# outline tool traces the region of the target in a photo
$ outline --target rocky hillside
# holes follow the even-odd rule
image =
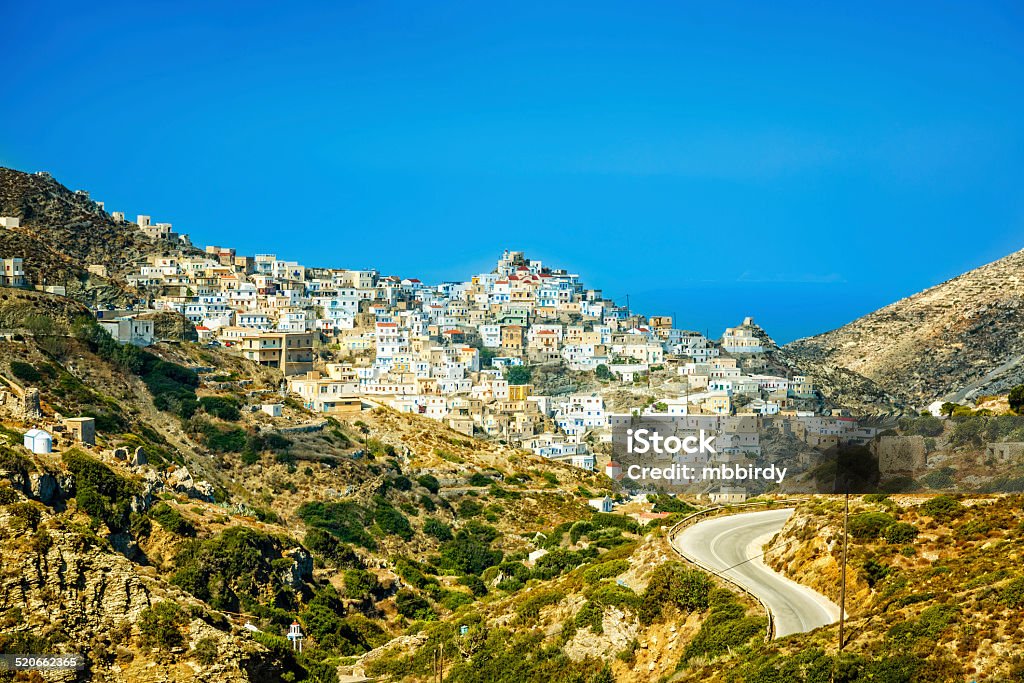
[[[154,241],[131,223],[116,223],[87,196],[73,192],[49,176],[30,174],[0,166],[0,216],[20,217],[20,228],[0,228],[0,256],[22,256],[29,284],[67,287],[68,295],[85,302],[119,303],[131,298],[121,284],[123,276],[136,260],[150,254],[167,252],[178,247]],[[104,278],[88,274],[86,268],[90,263],[106,266],[111,277]]]
[[[1020,251],[878,310],[836,330],[788,344],[783,351],[798,363],[849,371],[867,378],[890,394],[920,407],[938,399],[958,401],[980,395],[1004,392],[1011,386],[1024,382],[1024,336],[1020,332],[1024,323],[1024,251]]]
[[[612,493],[610,480],[495,442],[477,441],[428,419],[379,408],[337,418],[309,413],[299,402],[278,394],[280,376],[223,349],[182,341],[140,349],[115,344],[76,301],[39,292],[11,290],[0,299],[0,322],[13,331],[0,346],[0,652],[82,653],[87,661],[83,671],[48,672],[27,680],[78,681],[270,681],[433,680],[435,656],[451,681],[510,680],[646,681],[760,637],[765,625],[757,607],[674,560],[661,528],[672,516],[647,525],[625,515],[598,513],[585,501]],[[92,416],[96,426],[96,443],[78,443],[63,420],[71,416]],[[53,453],[34,454],[22,445],[23,434],[35,426],[53,434]],[[284,636],[293,621],[306,633],[304,652],[295,654]],[[665,512],[680,516],[693,508],[668,498]],[[280,416],[261,410],[265,403],[283,404]],[[0,670],[0,681],[20,680]]]

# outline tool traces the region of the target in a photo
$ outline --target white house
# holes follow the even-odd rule
[[[23,445],[33,453],[42,454],[47,454],[52,452],[52,436],[47,432],[41,429],[34,428],[24,434]]]
[[[607,496],[600,498],[589,499],[588,504],[592,507],[600,512],[611,513],[613,508],[613,502],[611,498]]]

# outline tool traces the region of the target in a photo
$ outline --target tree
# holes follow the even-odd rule
[[[513,366],[508,368],[507,368],[505,377],[510,385],[522,385],[530,383],[532,376],[531,370],[525,366]]]
[[[952,402],[946,402],[941,405],[940,412],[948,417],[947,418],[951,417],[956,408],[961,407],[957,404]]]
[[[614,376],[606,364],[599,364],[595,370],[595,375],[597,379],[602,380],[611,380]]]
[[[1019,414],[1024,406],[1024,384],[1013,387],[1010,391],[1008,397],[1008,401],[1010,409]]]

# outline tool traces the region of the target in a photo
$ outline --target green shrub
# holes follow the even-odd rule
[[[575,544],[579,543],[580,539],[596,528],[590,521],[581,520],[572,524],[569,530],[570,543]]]
[[[160,601],[146,608],[140,613],[138,624],[140,635],[140,644],[145,648],[158,648],[165,651],[185,645],[182,630],[189,622],[187,613],[176,603],[168,601]]]
[[[398,613],[407,618],[415,620],[431,620],[435,619],[437,615],[426,600],[418,595],[413,591],[409,589],[400,589],[396,595],[395,600],[396,609]]]
[[[964,512],[964,508],[958,500],[948,495],[939,495],[929,500],[920,506],[923,513],[932,517],[938,522],[943,523],[950,521],[959,516]]]
[[[639,607],[639,616],[642,623],[650,624],[663,614],[664,608],[670,605],[683,612],[703,611],[709,607],[711,593],[714,585],[707,575],[700,571],[688,568],[679,562],[666,562],[654,569],[650,577]]]
[[[555,548],[537,560],[534,567],[534,577],[545,580],[555,577],[585,562],[593,554],[586,554],[582,552],[576,552],[559,548]]]
[[[205,423],[201,428],[207,447],[216,452],[227,453],[239,453],[246,449],[247,441],[247,433],[241,428],[222,429],[213,424]]]
[[[557,589],[549,590],[535,592],[522,601],[517,608],[517,616],[522,620],[532,620],[538,618],[540,612],[544,607],[556,604],[565,598],[565,593]]]
[[[244,602],[251,608],[265,594],[280,594],[284,586],[279,561],[285,559],[281,552],[281,540],[248,527],[231,527],[209,539],[189,541],[183,545],[174,558],[175,572],[170,579],[171,583],[178,586],[217,609],[239,612],[239,606]],[[287,624],[287,613],[281,617]],[[286,540],[290,545],[295,541]]]
[[[212,637],[204,637],[198,641],[192,651],[193,658],[203,666],[211,666],[219,659],[219,650],[216,639]]]
[[[213,396],[199,398],[199,406],[208,414],[227,421],[236,421],[240,419],[241,415],[238,402],[233,398]]]
[[[890,567],[880,562],[874,558],[868,558],[862,566],[864,577],[869,586],[873,588],[877,583],[889,575],[891,571]]]
[[[903,522],[897,522],[885,528],[882,533],[888,544],[902,544],[909,543],[915,540],[919,532],[915,526],[911,524]]]
[[[435,538],[440,541],[450,541],[453,537],[451,527],[440,520],[430,517],[425,520],[423,527],[423,532]]]
[[[379,528],[386,534],[397,536],[402,539],[408,541],[413,537],[414,533],[408,520],[400,511],[383,501],[379,501],[374,512],[374,520]]]
[[[583,574],[584,580],[589,583],[595,583],[603,579],[615,577],[629,569],[629,562],[626,560],[614,560],[612,561],[600,563],[586,569]]]
[[[443,543],[440,550],[440,561],[439,566],[464,574],[478,575],[486,569],[499,563],[504,555],[499,551],[489,549],[490,541],[462,528],[457,532],[452,540]]]
[[[680,667],[684,666],[692,659],[699,656],[712,659],[745,644],[755,637],[765,632],[767,628],[766,618],[747,616],[744,608],[730,591],[716,587],[710,594],[708,599],[709,611],[697,634],[686,648],[680,661]]]
[[[351,501],[322,502],[316,501],[303,504],[296,513],[307,525],[324,530],[343,542],[363,547],[373,551],[377,548],[376,543],[367,530],[367,526],[372,522],[368,511]]]
[[[43,376],[33,365],[21,361],[13,360],[10,363],[11,372],[16,378],[25,382],[34,383],[39,382]]]
[[[196,530],[194,526],[189,522],[174,508],[163,501],[152,508],[149,513],[150,517],[161,525],[166,530],[177,535],[184,536],[195,536]]]
[[[373,593],[378,589],[379,585],[377,577],[370,572],[360,569],[350,569],[345,571],[344,576],[344,584],[346,596],[358,600],[367,600],[371,598]]]
[[[483,511],[483,505],[477,501],[470,498],[465,498],[459,502],[457,510],[459,517],[463,519],[469,519],[480,515]]]
[[[479,487],[488,486],[493,483],[492,478],[481,473],[477,472],[470,476],[468,483],[469,486]]]
[[[1020,609],[1024,608],[1024,577],[1018,577],[1001,589],[999,593],[999,600],[1009,607],[1016,609]]]
[[[579,628],[590,627],[595,634],[599,634],[603,633],[603,608],[595,602],[587,601],[576,614],[574,618],[574,625]]]
[[[486,585],[478,576],[470,575],[464,575],[459,578],[459,583],[464,586],[470,589],[474,596],[481,597],[487,594],[488,592]]]
[[[75,495],[79,508],[91,517],[96,522],[102,522],[113,531],[120,531],[128,528],[131,510],[131,502],[134,496],[140,493],[139,485],[120,476],[98,460],[78,450],[70,450],[63,455],[63,459],[70,472],[74,475]]]
[[[866,512],[850,516],[848,529],[851,537],[860,540],[872,540],[878,538],[886,527],[893,525],[896,521],[892,516],[886,513],[878,512]]]
[[[440,485],[438,479],[434,476],[430,474],[423,474],[417,478],[417,483],[428,490],[432,494],[436,495],[440,489]]]

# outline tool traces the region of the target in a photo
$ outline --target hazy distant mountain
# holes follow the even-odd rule
[[[831,332],[793,342],[784,348],[785,354],[800,363],[847,369],[868,378],[891,394],[920,406],[940,398],[958,400],[984,394],[1002,392],[1024,379],[1024,252],[1020,251],[878,310]]]

